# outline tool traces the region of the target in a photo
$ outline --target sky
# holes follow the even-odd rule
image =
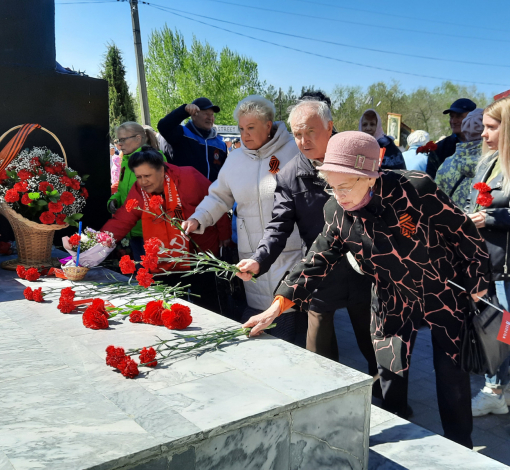
[[[144,53],[146,53],[151,32],[164,26],[180,30],[189,45],[194,34],[200,41],[208,41],[218,52],[225,46],[258,62],[259,79],[287,91],[289,85],[299,92],[302,86],[314,85],[330,94],[337,85],[358,85],[365,87],[375,82],[397,80],[407,92],[422,87],[434,88],[445,78],[464,85],[474,85],[489,96],[510,89],[510,39],[507,34],[510,2],[501,0],[483,2],[472,0],[382,1],[304,0],[201,0],[184,1],[157,0],[139,5],[140,25]],[[57,60],[61,65],[83,71],[96,78],[108,44],[113,41],[123,53],[129,87],[134,92],[137,80],[129,2],[111,0],[56,0],[56,44]],[[161,10],[158,6],[171,9],[196,21]]]

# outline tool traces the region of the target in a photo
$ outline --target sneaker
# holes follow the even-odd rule
[[[509,411],[507,404],[503,395],[496,394],[485,388],[479,392],[477,396],[472,399],[472,413],[473,417],[478,417],[486,415],[490,413],[495,414],[507,414]]]

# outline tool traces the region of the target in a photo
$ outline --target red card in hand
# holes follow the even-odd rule
[[[507,343],[505,344],[510,344],[510,314],[507,310],[503,310],[503,318],[497,339],[502,342]]]

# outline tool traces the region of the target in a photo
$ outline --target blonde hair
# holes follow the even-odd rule
[[[494,102],[485,108],[484,114],[500,122],[500,128],[498,146],[498,151],[501,170],[503,177],[503,189],[506,194],[510,194],[510,97],[505,97]],[[484,140],[482,148],[482,158],[479,165],[483,164],[494,157],[496,153],[490,150]]]
[[[124,130],[131,133],[135,135],[141,135],[142,145],[148,144],[156,150],[159,150],[159,146],[157,138],[155,133],[151,126],[143,126],[135,122],[128,121],[121,124],[115,129],[116,134],[120,130]]]

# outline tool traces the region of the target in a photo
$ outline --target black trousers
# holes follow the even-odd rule
[[[436,377],[436,388],[439,411],[444,432],[444,437],[472,449],[473,447],[471,437],[473,426],[470,383],[469,373],[464,372],[457,366],[453,362],[441,347],[432,334],[433,360]],[[408,384],[408,370],[402,377],[379,365],[380,378],[383,397],[383,408],[405,417],[407,412]],[[414,347],[415,336],[411,342]]]

